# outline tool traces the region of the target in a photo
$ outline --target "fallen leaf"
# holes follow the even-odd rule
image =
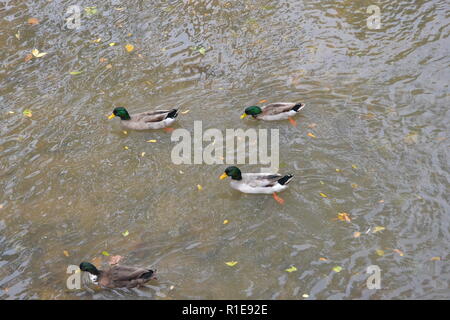
[[[224,220],[223,223],[224,225],[229,223],[229,221],[228,220]]]
[[[379,203],[384,203],[385,201],[384,200],[380,200]]]
[[[122,235],[125,237],[127,237],[129,235],[129,231],[127,230],[123,232],[122,231]]]
[[[109,264],[112,265],[118,264],[119,262],[123,257],[119,255],[115,255],[117,256],[111,256],[109,260]]]
[[[155,143],[158,141],[153,139],[152,140],[148,140],[147,142],[151,143]]]
[[[27,54],[24,60],[26,62],[27,62],[33,58],[33,56],[30,52],[29,54]]]
[[[262,101],[261,99],[258,103],[258,104],[265,103],[268,101],[264,99]]]
[[[362,232],[354,232],[353,237],[356,238],[360,237],[361,233]]]
[[[63,254],[67,257],[69,257],[69,252],[65,250],[64,249]]]
[[[235,266],[238,262],[236,261],[231,261],[229,262],[225,262],[225,264],[231,267]]]
[[[305,298],[309,298],[309,295],[307,294],[303,294],[302,297]]]
[[[144,157],[146,153],[147,152],[142,152],[141,155],[141,157]]]
[[[199,184],[197,184],[197,189],[200,191],[204,190],[203,189],[203,187]]]
[[[404,254],[401,250],[397,249],[393,249],[393,251],[397,253],[401,256],[404,256]]]
[[[97,38],[97,39],[91,41],[94,43],[99,43],[101,40],[101,38]]]
[[[34,18],[29,18],[28,21],[29,24],[34,25],[39,24],[39,20],[38,19],[33,17]]]
[[[19,41],[20,39],[20,29],[15,35],[15,36]]]
[[[123,134],[127,135],[129,133],[127,131],[123,130],[123,132],[122,130]]]
[[[320,256],[319,261],[326,261],[329,259],[323,258],[325,257],[321,257]]]
[[[96,14],[98,12],[97,7],[93,6],[89,7],[84,8],[85,11],[88,16]]]
[[[108,64],[107,66],[106,64],[106,69],[111,69],[112,68],[112,64]]]
[[[116,45],[117,44],[113,42],[108,44],[110,45],[108,46],[112,46],[111,47]]]
[[[103,58],[103,57],[98,60],[102,63],[109,61],[108,60],[107,58]]]
[[[328,196],[325,194],[321,192],[320,194],[323,198],[327,198]]]
[[[433,257],[429,260],[434,261],[439,261],[442,259],[438,256],[434,257]]]
[[[175,289],[174,288],[174,286],[172,285],[168,288],[171,290]]]
[[[348,213],[342,212],[343,213],[338,213],[338,219],[342,221],[344,221],[351,222],[351,221],[350,217]]]
[[[206,53],[206,49],[204,47],[200,47],[198,50],[199,53],[203,55],[207,54]]]
[[[280,204],[283,205],[285,202],[285,200],[280,197],[275,193],[273,193],[273,197],[275,201],[276,201]]]
[[[377,255],[382,256],[384,255],[384,251],[380,249],[377,249],[376,251]]]
[[[134,50],[134,46],[130,44],[126,44],[128,45],[125,45],[125,50],[126,48],[127,52],[132,52]]]
[[[124,146],[124,149],[127,150],[130,148],[128,146]]]
[[[358,168],[357,165],[353,164],[351,165],[353,169],[357,169]]]
[[[26,109],[23,111],[23,115],[27,117],[32,117],[32,111],[30,109]]]
[[[310,137],[315,138],[317,138],[314,134],[309,132],[307,135]]]
[[[354,183],[353,184],[352,182],[351,187],[354,189],[358,188],[358,184]]]
[[[335,171],[337,172],[341,172],[341,170],[336,168]]]
[[[37,49],[33,49],[31,52],[33,55],[34,56],[38,58],[41,57],[45,56],[48,53],[43,52],[39,52],[39,50]]]
[[[102,251],[102,254],[105,256],[110,256],[110,254],[106,251]]]
[[[342,271],[342,267],[340,266],[334,266],[332,270],[338,273],[341,271]]]
[[[182,114],[186,114],[190,112],[190,110],[186,110],[181,112]]]
[[[297,271],[297,268],[295,266],[291,266],[290,268],[284,270],[290,273],[293,272]]]
[[[69,73],[69,74],[74,75],[78,75],[82,73],[82,71],[72,71],[70,72]]]
[[[372,232],[374,233],[385,230],[385,227],[380,226],[376,226],[373,230]]]

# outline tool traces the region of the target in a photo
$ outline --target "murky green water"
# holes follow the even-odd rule
[[[305,293],[312,299],[374,299],[421,298],[448,299],[450,232],[449,179],[449,4],[445,0],[417,1],[109,1],[10,1],[0,1],[1,70],[0,75],[0,298],[5,299],[103,299],[107,298],[198,299],[302,299]],[[282,207],[269,196],[242,195],[230,189],[227,183],[218,179],[225,165],[174,165],[171,160],[170,132],[158,131],[123,133],[117,122],[105,118],[117,104],[134,111],[177,106],[191,112],[180,115],[176,128],[193,129],[193,120],[203,120],[203,128],[280,128],[281,172],[292,172],[296,177],[282,197],[287,201]],[[66,266],[102,257],[102,251],[124,256],[124,264],[156,266],[160,279],[143,289],[103,291],[85,286],[80,290],[66,289]],[[289,122],[259,123],[238,120],[243,107],[262,101],[304,101],[307,105],[294,128]],[[78,30],[63,29],[64,9],[73,4],[98,7],[97,14],[83,16]],[[372,264],[381,267],[381,290],[368,290],[366,268]],[[381,30],[368,29],[366,8],[373,3],[381,7]],[[48,55],[24,61],[34,47]],[[340,212],[348,212],[352,222],[337,221]],[[242,165],[243,171],[258,171],[258,166]],[[40,19],[36,26],[26,22],[31,16]],[[136,46],[130,54],[123,48],[127,43]],[[293,265],[298,269],[290,274],[284,270]],[[226,265],[227,261],[239,261],[233,268]],[[22,114],[27,108],[33,113],[29,118]]]

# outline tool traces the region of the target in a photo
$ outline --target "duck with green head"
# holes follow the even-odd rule
[[[115,116],[120,117],[122,126],[127,129],[134,130],[162,129],[169,126],[174,123],[178,114],[178,109],[164,110],[159,110],[134,114],[130,115],[127,110],[123,107],[118,107],[113,110],[113,113],[107,118],[112,120]]]
[[[242,173],[240,169],[234,166],[229,166],[220,177],[221,180],[231,176],[230,186],[235,189],[244,193],[255,194],[272,194],[286,190],[293,177],[291,174],[286,175],[265,173]]]
[[[257,106],[251,106],[246,108],[244,112],[241,116],[241,120],[242,119],[248,116],[251,116],[256,119],[268,121],[283,120],[287,119],[297,114],[301,110],[306,106],[302,103],[288,103],[280,102],[266,105],[261,107]]]
[[[131,288],[144,285],[147,282],[152,279],[156,279],[155,276],[156,270],[127,266],[121,265],[114,265],[107,270],[99,270],[92,264],[88,262],[82,262],[79,267],[81,271],[89,272],[91,281],[98,285],[109,288],[118,288],[122,287]]]

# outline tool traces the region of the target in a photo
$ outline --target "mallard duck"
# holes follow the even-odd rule
[[[260,120],[272,121],[277,120],[284,120],[295,115],[306,106],[302,103],[288,103],[280,102],[266,105],[262,107],[256,106],[251,106],[246,108],[244,113],[241,116],[241,120],[249,115],[250,115],[254,118]]]
[[[113,110],[113,113],[107,119],[112,119],[116,116],[120,117],[122,126],[127,129],[134,130],[161,129],[169,126],[174,123],[178,113],[178,109],[166,110],[159,110],[134,114],[130,116],[128,112],[124,107],[118,107]]]
[[[89,272],[91,281],[98,285],[109,288],[117,288],[124,287],[131,288],[142,285],[152,279],[156,279],[153,275],[157,272],[149,269],[120,265],[115,265],[104,271],[103,270],[99,270],[92,264],[88,262],[82,262],[79,267],[81,271]]]
[[[248,173],[242,174],[240,169],[234,166],[232,166],[227,168],[220,178],[222,180],[228,177],[231,177],[230,186],[235,189],[244,193],[259,194],[271,194],[285,190],[289,182],[293,179],[293,175],[289,174],[284,176],[280,174],[260,173]]]

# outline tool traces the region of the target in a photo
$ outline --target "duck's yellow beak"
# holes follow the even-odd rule
[[[240,116],[240,119],[245,119],[243,118],[247,117],[247,115],[248,114],[244,113]]]
[[[114,114],[110,114],[112,115],[108,116],[108,119],[112,119],[116,116]]]
[[[225,173],[224,173],[219,177],[220,179],[221,180],[222,180],[228,177],[229,176]]]

